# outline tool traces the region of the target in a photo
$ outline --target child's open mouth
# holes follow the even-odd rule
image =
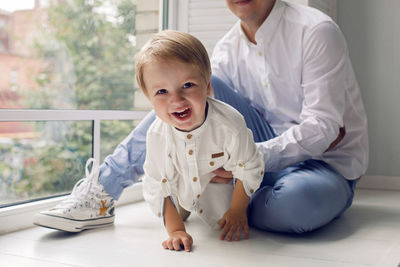
[[[183,120],[190,117],[191,112],[191,108],[187,108],[181,112],[174,112],[172,113],[177,119],[182,120]]]

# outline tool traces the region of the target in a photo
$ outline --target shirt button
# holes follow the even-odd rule
[[[264,171],[261,171],[260,174],[263,175],[264,175]]]
[[[158,217],[161,217],[161,212],[158,212]]]
[[[198,200],[200,198],[200,194],[199,194],[196,196]]]
[[[193,150],[191,148],[188,152],[189,155],[193,155]]]
[[[203,213],[203,209],[200,209],[199,213],[202,214]]]
[[[250,193],[253,194],[254,192],[254,190],[252,189],[250,189]]]
[[[188,134],[187,137],[187,139],[191,139],[192,138],[192,134]]]
[[[261,56],[264,54],[260,51],[259,53],[258,51],[258,55]]]
[[[168,180],[164,178],[162,181],[162,183],[166,183],[167,181]]]
[[[268,87],[268,83],[266,81],[264,84],[264,87]]]
[[[199,179],[197,177],[193,177],[193,182],[195,182]]]
[[[243,167],[244,165],[241,163],[238,164],[239,167]]]
[[[208,164],[210,164],[210,166],[214,166],[214,162],[212,161]]]

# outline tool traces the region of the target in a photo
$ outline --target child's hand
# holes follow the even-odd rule
[[[166,249],[179,251],[183,249],[188,252],[190,252],[192,247],[193,241],[192,237],[187,233],[184,231],[177,231],[171,233],[169,239],[163,241],[162,246]]]
[[[246,210],[242,211],[243,210],[234,209],[230,208],[224,215],[218,224],[220,229],[223,229],[220,239],[224,241],[225,237],[227,241],[233,241],[231,240],[239,241],[243,230],[245,234],[245,239],[248,239],[249,235],[249,228],[247,218]]]

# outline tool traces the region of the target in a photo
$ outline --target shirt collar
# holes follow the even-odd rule
[[[181,131],[175,128],[176,127],[171,127],[173,131],[173,134],[181,139],[183,139],[187,141],[192,140],[194,140],[200,136],[205,129],[206,129],[210,119],[209,118],[212,111],[212,107],[209,103],[209,101],[207,98],[206,112],[206,116],[205,120],[202,125],[194,130],[189,132]]]
[[[276,0],[276,1],[270,13],[263,23],[257,31],[255,37],[257,44],[262,43],[266,44],[270,42],[274,33],[277,29],[278,28],[278,24],[284,12],[286,5],[280,0]],[[240,19],[237,23],[237,27],[239,28],[241,38],[243,38],[249,45],[252,44],[248,39],[242,28],[240,24]]]

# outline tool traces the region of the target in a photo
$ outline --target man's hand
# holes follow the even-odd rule
[[[225,169],[221,168],[218,169],[212,172],[216,175],[216,176],[211,179],[210,182],[212,183],[216,183],[227,184],[231,182],[233,178],[233,175],[231,171],[226,171]]]
[[[162,246],[166,249],[179,251],[183,249],[188,252],[190,252],[192,248],[193,240],[191,236],[185,231],[177,231],[172,233],[171,232],[169,239],[166,240],[162,242]]]
[[[231,240],[239,241],[243,230],[245,234],[245,239],[248,239],[249,235],[249,228],[247,218],[246,209],[242,210],[234,209],[230,208],[224,215],[222,219],[218,222],[220,229],[223,229],[220,238],[222,240],[226,239],[228,241],[233,241]]]

